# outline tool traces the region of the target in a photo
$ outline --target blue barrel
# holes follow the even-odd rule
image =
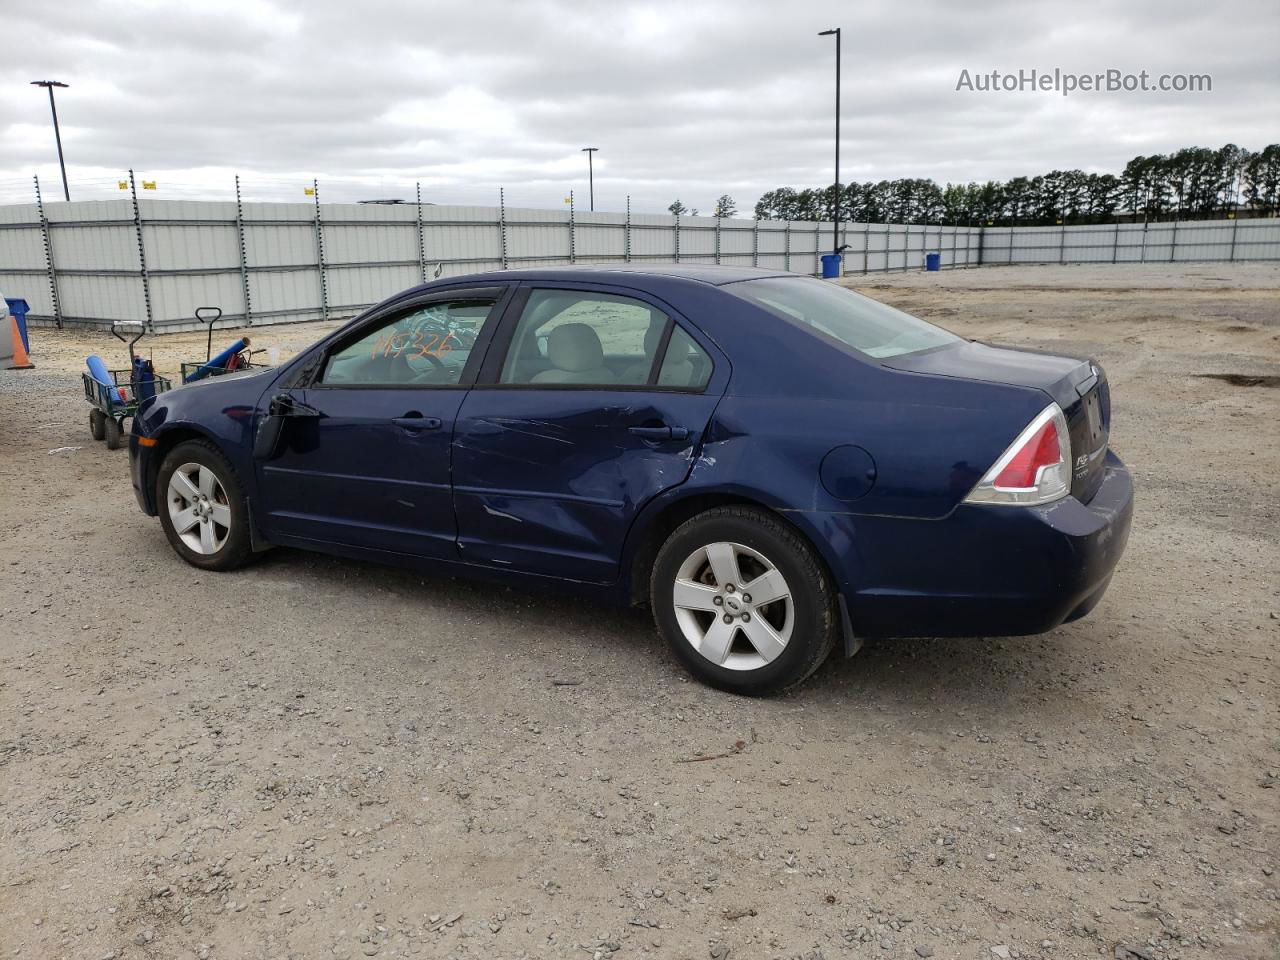
[[[934,252],[926,254],[926,271],[936,272],[940,270],[940,253]]]
[[[842,254],[834,253],[821,256],[822,274],[823,279],[837,278],[841,275]]]
[[[10,313],[16,319],[18,329],[23,343],[23,347],[29,354],[30,348],[26,322],[26,316],[29,311],[29,306],[25,299],[15,298],[4,298]]]

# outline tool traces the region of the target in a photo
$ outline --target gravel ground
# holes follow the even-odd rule
[[[647,615],[284,550],[237,574],[201,574],[183,564],[132,500],[125,457],[89,440],[77,373],[84,354],[115,344],[101,335],[33,331],[37,371],[0,376],[0,956],[42,958],[609,957],[1274,958],[1280,948],[1280,741],[1277,722],[1280,550],[1280,347],[1280,268],[1010,268],[849,279],[864,291],[973,337],[1094,355],[1109,369],[1114,399],[1113,445],[1135,472],[1139,502],[1129,548],[1105,601],[1087,618],[1036,639],[878,641],[850,660],[834,659],[794,695],[765,701],[741,700],[689,682],[656,639]],[[317,335],[315,326],[257,329],[257,343],[289,352]],[[153,340],[161,370],[203,343],[197,334]]]

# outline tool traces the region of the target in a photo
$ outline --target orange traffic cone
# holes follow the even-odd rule
[[[10,335],[12,342],[12,353],[6,366],[7,369],[34,369],[34,364],[30,360],[22,340],[16,316],[10,315],[9,319]]]

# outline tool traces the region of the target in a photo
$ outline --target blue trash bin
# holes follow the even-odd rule
[[[940,270],[940,253],[934,252],[926,254],[926,271],[936,272]]]
[[[18,328],[23,343],[23,347],[29,354],[30,350],[26,321],[26,316],[29,311],[29,304],[23,299],[6,297],[5,300],[9,310],[16,320]]]
[[[842,255],[834,253],[821,256],[822,275],[823,279],[836,278],[840,277],[841,271]]]

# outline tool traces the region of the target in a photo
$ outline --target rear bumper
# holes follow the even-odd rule
[[[1039,508],[962,504],[946,519],[935,521],[881,520],[858,524],[856,573],[851,578],[853,627],[859,634],[877,636],[990,636],[1039,634],[1087,614],[1101,599],[1127,543],[1133,511],[1133,487],[1129,472],[1115,455],[1108,452],[1102,484],[1087,506],[1072,496]]]

